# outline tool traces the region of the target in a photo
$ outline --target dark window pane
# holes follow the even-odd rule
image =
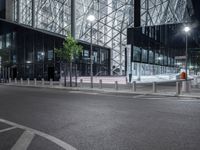
[[[152,63],[150,64],[154,63],[154,55],[152,51],[149,51],[149,63]]]
[[[133,50],[133,60],[136,61],[141,61],[141,49],[138,47],[134,47]]]
[[[148,51],[144,49],[142,49],[142,62],[147,62],[148,60]]]

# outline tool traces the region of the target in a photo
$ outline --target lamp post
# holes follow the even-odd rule
[[[91,23],[90,36],[91,41],[90,46],[90,70],[91,84],[91,88],[93,88],[93,42],[92,37],[93,31],[92,27],[93,29],[93,23],[95,20],[96,19],[94,15],[89,15],[87,18],[87,20]]]
[[[187,65],[188,67],[188,32],[191,30],[190,27],[186,26],[185,25],[184,30],[186,34],[186,52],[185,50],[186,55],[185,53],[186,57],[185,60],[186,58],[185,63],[185,67],[186,77],[186,81],[188,78],[188,73],[187,75],[188,69]]]
[[[44,66],[45,60],[45,54],[44,49],[42,53],[41,51],[41,54],[43,62],[43,71],[42,76],[44,80],[45,75],[44,77],[45,64]]]

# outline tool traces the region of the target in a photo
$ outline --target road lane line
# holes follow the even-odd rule
[[[165,99],[165,100],[169,98],[167,97],[145,97],[145,99],[156,100],[161,100]]]
[[[0,130],[0,133],[8,131],[14,129],[16,129],[16,127],[11,127],[4,129]]]
[[[143,95],[137,95],[131,97],[133,98],[138,98],[146,96],[147,95],[145,95],[141,94]]]
[[[31,132],[27,131],[24,131],[23,133],[12,148],[10,149],[13,150],[27,150],[27,149],[29,146],[35,135]]]
[[[66,150],[77,150],[77,149],[65,142],[57,138],[42,132],[28,127],[12,122],[7,120],[1,119],[0,118],[0,122],[2,122],[9,125],[25,130],[33,133],[36,135],[38,135],[44,138],[45,138],[61,147]]]
[[[99,94],[100,93],[90,92],[85,91],[87,92],[79,91],[70,91],[67,93],[74,94],[82,94],[95,95]]]
[[[183,100],[179,100],[177,101],[184,102],[200,102],[200,100],[194,100],[190,99],[187,99]]]
[[[99,93],[91,92],[85,91],[87,92],[81,91],[70,91],[67,93],[74,94],[78,94],[76,93],[80,94],[93,95],[99,95],[112,97],[125,98],[138,98],[146,96],[146,94],[138,94],[133,96],[129,95],[127,96],[119,95],[115,95],[107,93]]]

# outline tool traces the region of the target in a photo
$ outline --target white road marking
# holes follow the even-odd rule
[[[166,97],[145,97],[145,99],[151,99],[153,100],[156,99],[154,100],[159,99],[169,99]]]
[[[174,99],[169,99],[169,97],[147,97],[144,99],[148,99],[152,100],[150,99],[154,100],[158,99],[163,100],[163,99],[168,100],[176,100],[182,102],[198,102],[199,101],[200,103],[200,100],[198,99],[194,99],[184,98],[180,98],[182,99],[175,97],[172,98]]]
[[[69,93],[75,94],[79,93],[77,94],[83,94],[96,95],[100,93],[89,92],[85,91],[87,92],[79,91],[69,91]]]
[[[0,118],[0,122],[3,122],[4,123],[15,127],[18,128],[31,132],[36,135],[38,135],[44,138],[45,138],[50,141],[56,144],[66,150],[77,150],[77,149],[73,147],[67,143],[66,143],[63,141],[57,138],[42,132],[28,127],[12,122],[7,120],[1,119]]]
[[[111,97],[124,98],[138,98],[147,96],[145,94],[133,95],[135,96],[127,95],[122,96],[124,95],[120,95],[120,93],[119,93],[116,95],[111,94],[107,93],[99,93],[84,91],[86,92],[82,91],[70,91],[67,93],[78,94],[76,93],[80,94],[95,95],[101,95],[109,97],[107,96]]]
[[[190,102],[200,102],[200,100],[196,99],[197,100],[193,99],[186,99],[184,100],[179,100],[177,101]]]
[[[146,96],[144,95],[137,95],[135,96],[131,97],[133,98],[138,98]]]
[[[34,137],[34,134],[33,133],[28,131],[24,131],[24,132],[20,137],[15,144],[11,149],[12,150],[27,150],[27,149],[29,146]]]
[[[16,127],[11,127],[4,129],[0,130],[0,133],[8,131],[14,129],[16,129]]]

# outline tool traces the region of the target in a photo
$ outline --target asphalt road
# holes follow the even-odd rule
[[[61,150],[68,146],[79,150],[200,150],[200,100],[196,99],[158,96],[114,94],[102,94],[87,92],[49,89],[37,88],[13,87],[0,85],[0,150],[21,150],[25,149],[30,150]]]

